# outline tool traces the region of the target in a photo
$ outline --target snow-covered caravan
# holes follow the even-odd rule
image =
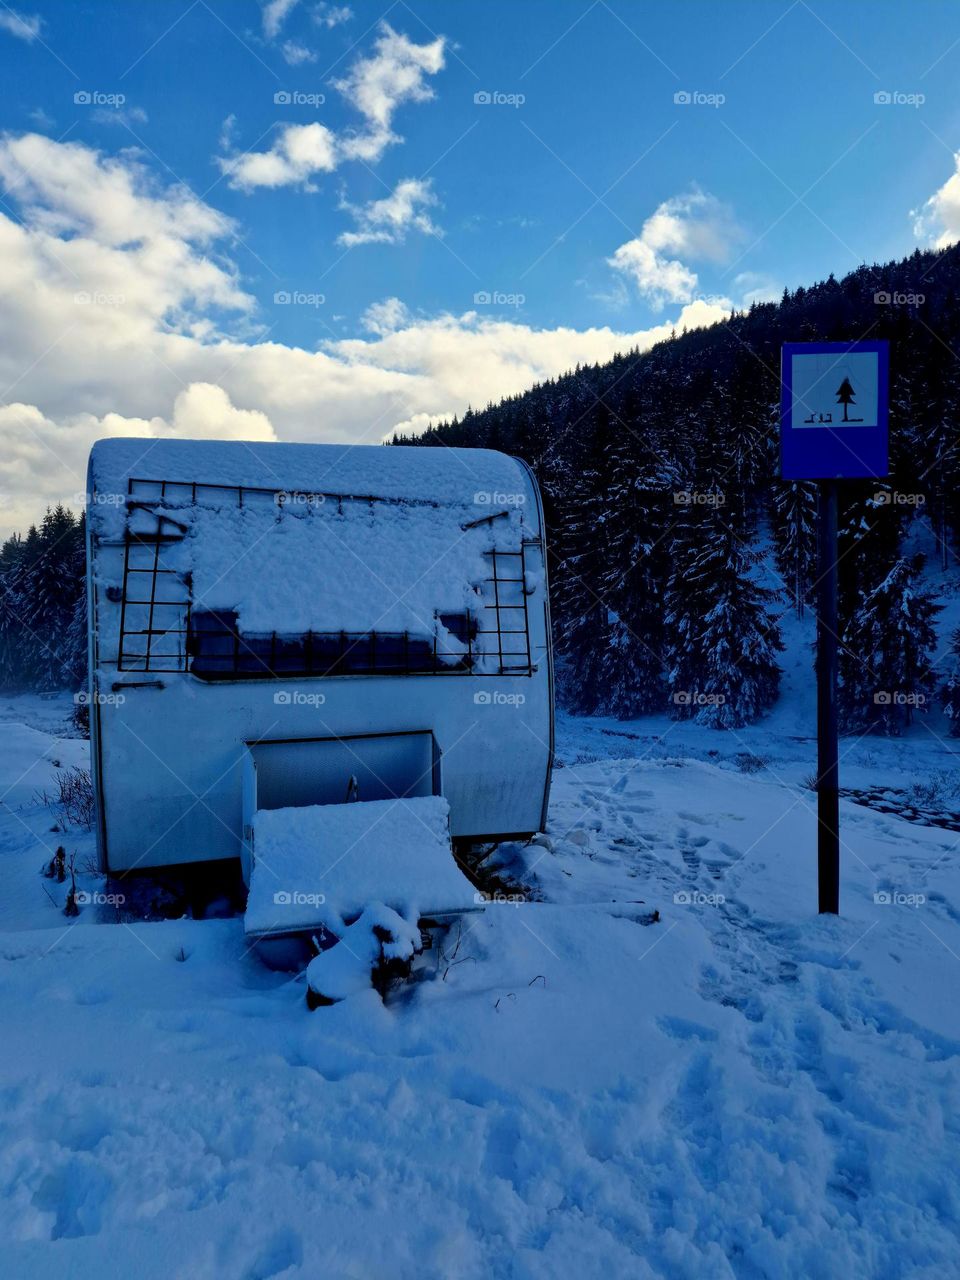
[[[310,808],[295,830],[316,834],[317,806],[407,800],[427,835],[449,806],[449,834],[458,841],[529,835],[544,825],[552,755],[552,671],[542,509],[535,480],[523,462],[486,450],[109,439],[93,446],[88,481],[91,736],[101,864],[111,872],[240,857],[247,877],[257,858],[257,824],[276,843],[279,812]],[[393,824],[384,814],[381,841]]]

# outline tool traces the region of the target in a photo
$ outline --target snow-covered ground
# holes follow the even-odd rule
[[[0,697],[0,1217],[4,1274],[16,1277],[444,1277],[844,1277],[942,1277],[960,1274],[960,1011],[960,836],[845,801],[841,918],[817,917],[814,796],[802,784],[816,762],[804,655],[790,668],[782,707],[764,724],[732,735],[651,719],[632,723],[562,718],[548,840],[499,851],[504,868],[534,888],[539,902],[495,902],[454,929],[423,971],[384,1005],[373,989],[309,1014],[301,977],[269,971],[246,946],[241,918],[120,923],[111,904],[87,905],[73,924],[60,914],[65,887],[37,874],[61,840],[83,865],[92,853],[88,834],[50,831],[56,816],[34,798],[61,767],[82,763],[87,744],[65,734],[68,703]],[[935,805],[957,809],[955,744],[932,719],[900,740],[842,741],[844,786],[934,787]],[[109,886],[84,873],[87,892]]]

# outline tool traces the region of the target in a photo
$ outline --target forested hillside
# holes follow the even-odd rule
[[[47,512],[38,527],[31,527],[24,537],[14,534],[0,547],[0,689],[52,689],[64,687],[80,690],[85,680],[87,631],[85,591],[84,520],[60,505]]]
[[[840,549],[843,709],[846,725],[895,732],[935,694],[957,702],[949,670],[929,668],[937,607],[923,581],[921,559],[903,551],[910,521],[925,521],[942,567],[955,566],[960,523],[960,368],[960,255],[949,249],[852,272],[735,315],[726,323],[672,337],[645,353],[629,352],[602,366],[589,366],[426,432],[417,443],[499,448],[529,461],[542,487],[551,542],[552,597],[563,697],[571,709],[628,716],[658,710],[720,726],[748,723],[774,702],[778,689],[779,613],[809,605],[815,580],[815,488],[779,481],[780,346],[785,341],[890,339],[892,471],[888,482],[847,482],[842,486]]]

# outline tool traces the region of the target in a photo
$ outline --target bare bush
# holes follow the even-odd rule
[[[60,814],[61,823],[83,828],[89,830],[93,825],[95,811],[92,779],[90,769],[79,766],[57,769],[55,790],[52,794],[46,791],[40,793],[39,800]]]

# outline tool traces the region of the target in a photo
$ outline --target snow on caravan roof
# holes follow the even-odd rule
[[[528,476],[519,462],[496,452],[438,448],[145,441],[124,439],[97,442],[91,457],[91,526],[100,537],[122,537],[127,523],[135,533],[151,534],[165,516],[179,536],[163,550],[164,565],[191,582],[192,609],[235,613],[241,634],[378,631],[430,637],[444,632],[438,615],[480,614],[481,585],[490,574],[489,550],[518,550],[522,538],[539,536],[538,514],[526,500],[531,491]],[[473,523],[500,512],[496,520]]]
[[[91,455],[91,478],[97,494],[126,494],[130,478],[258,487],[279,491],[329,491],[381,497],[457,503],[472,499],[475,493],[526,493],[529,484],[523,467],[517,460],[496,451],[437,447],[147,440],[140,438],[113,438],[95,442]]]

